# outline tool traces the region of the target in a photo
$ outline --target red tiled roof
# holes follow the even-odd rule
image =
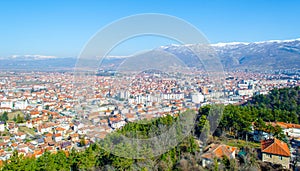
[[[121,118],[117,118],[111,117],[108,119],[112,122],[117,122],[121,121]]]
[[[300,127],[300,125],[298,124],[289,123],[281,122],[266,122],[267,125],[269,125],[269,124],[275,127],[277,125],[284,129],[291,128],[295,128],[299,129]]]
[[[46,150],[50,151],[54,149],[53,146],[48,146],[47,145]]]
[[[19,145],[16,143],[12,143],[11,146],[16,147]]]
[[[265,153],[276,154],[276,155],[285,156],[289,157],[291,155],[290,152],[289,148],[287,144],[275,138],[274,139],[270,139],[261,141],[261,151]]]
[[[276,122],[277,125],[280,126],[280,127],[285,129],[289,127],[289,124],[288,123],[280,122]]]
[[[60,133],[58,133],[53,135],[56,137],[59,137],[63,135]]]
[[[36,157],[42,155],[43,153],[43,151],[41,150],[35,150],[33,155]]]
[[[38,115],[39,113],[39,111],[32,111],[31,110],[30,115]]]
[[[64,131],[65,129],[61,127],[57,127],[56,130],[59,131]]]
[[[53,134],[49,133],[45,134],[46,137],[52,137]]]
[[[78,137],[80,135],[77,133],[73,133],[75,134],[71,134],[70,137]]]
[[[212,159],[215,157],[220,158],[225,157],[223,156],[228,156],[226,157],[231,158],[231,154],[235,151],[237,150],[237,148],[222,144],[212,144],[208,147],[209,149],[209,150],[203,154],[202,155],[203,158]]]

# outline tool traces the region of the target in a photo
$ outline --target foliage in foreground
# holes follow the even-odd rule
[[[199,150],[195,140],[190,134],[177,146],[171,149],[165,153],[159,156],[155,156],[145,159],[134,159],[119,157],[100,147],[103,147],[97,143],[91,145],[84,150],[79,152],[75,151],[74,149],[69,152],[59,151],[55,154],[54,153],[46,152],[40,157],[36,159],[34,158],[25,157],[14,152],[13,156],[9,161],[4,163],[2,170],[15,170],[13,171],[22,170],[34,171],[51,170],[100,170],[171,170],[175,170],[181,167],[180,162],[184,158],[187,162],[185,167],[192,167],[195,169],[200,166],[194,161],[200,161],[195,159],[196,154]],[[176,121],[176,117],[166,116],[145,124],[130,123],[118,132],[126,135],[126,132],[138,132],[138,136],[145,138],[149,136],[152,130],[157,130],[156,126],[166,125],[167,126]],[[118,149],[127,152],[126,147]]]

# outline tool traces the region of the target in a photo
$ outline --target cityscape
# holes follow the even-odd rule
[[[116,81],[114,76],[103,76],[95,74],[86,79],[95,81],[85,86],[92,87],[98,92],[91,94],[81,94],[86,100],[97,103],[92,108],[81,111],[75,108],[77,100],[73,86],[73,73],[47,72],[1,72],[1,102],[0,111],[4,119],[1,123],[0,128],[2,138],[1,147],[1,161],[9,160],[15,150],[20,154],[30,157],[40,157],[45,151],[54,152],[61,150],[68,151],[72,149],[81,150],[100,139],[104,139],[106,135],[123,127],[128,123],[140,120],[148,120],[169,115],[175,116],[189,109],[197,111],[199,107],[215,103],[228,105],[232,104],[236,105],[245,103],[255,95],[266,95],[273,89],[296,87],[300,85],[299,75],[298,71],[291,72],[277,72],[267,74],[242,72],[226,72],[225,88],[219,101],[213,101],[212,95],[214,91],[214,87],[204,76],[200,78],[201,72],[187,73],[179,78],[176,74],[172,75],[166,75],[162,73],[145,72],[136,76],[123,76]],[[276,123],[292,138],[300,138],[300,125],[280,122]],[[90,122],[86,123],[81,123],[81,117],[87,118]],[[131,87],[124,88],[130,82]],[[253,129],[253,133],[257,130]]]
[[[184,171],[195,170],[243,170],[300,170],[300,43],[297,18],[299,3],[275,1],[273,5],[269,3],[253,1],[235,2],[229,0],[224,2],[191,2],[187,4],[177,0],[171,5],[164,2],[159,3],[123,2],[48,2],[41,3],[23,2],[1,2],[0,8],[10,15],[1,19],[5,27],[0,36],[10,35],[9,41],[0,44],[4,48],[0,52],[0,170],[44,170],[144,170],[180,170]],[[15,17],[24,28],[19,28],[13,21]],[[27,7],[33,14],[24,12],[23,6]],[[262,16],[250,15],[251,10]],[[12,7],[18,7],[16,12],[11,11]],[[115,9],[121,5],[124,9]],[[287,18],[292,19],[286,25]],[[294,27],[283,27],[288,24]],[[218,11],[214,15],[210,11]],[[92,23],[100,19],[98,24]],[[211,22],[217,18],[219,22]]]

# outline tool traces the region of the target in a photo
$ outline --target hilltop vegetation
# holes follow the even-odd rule
[[[268,110],[270,114],[271,115],[267,115],[266,120],[277,121],[282,121],[286,122],[299,123],[300,119],[300,89],[299,87],[296,87],[292,88],[274,89],[267,95],[262,95],[254,96],[251,101],[250,101],[245,105],[256,108],[260,110]],[[259,115],[259,117],[265,115],[263,114],[267,114],[267,112],[260,112],[263,113]]]
[[[274,134],[274,136],[280,139],[284,139],[284,135],[281,134],[281,129],[279,126],[273,127],[270,125],[266,125],[265,122],[273,122],[277,121],[293,123],[299,123],[300,115],[300,87],[290,88],[276,89],[272,90],[268,95],[260,95],[254,96],[251,100],[244,104],[239,106],[237,105],[229,105],[225,106],[223,113],[222,118],[216,131],[215,130],[215,135],[219,135],[226,132],[232,135],[237,138],[242,139],[246,139],[246,135],[250,130],[253,122],[256,128],[270,132]],[[199,109],[198,124],[195,130],[201,130],[209,113],[211,106],[205,106]]]
[[[134,159],[121,157],[115,155],[107,149],[102,148],[104,144],[99,145],[98,143],[92,144],[84,150],[79,152],[73,150],[69,152],[60,151],[56,153],[45,152],[42,156],[36,159],[19,155],[15,152],[10,160],[4,163],[2,170],[71,170],[96,170],[114,169],[121,170],[171,170],[182,167],[179,161],[187,159],[190,163],[186,165],[193,170],[197,170],[197,161],[195,157],[199,150],[199,146],[194,138],[190,135],[187,135],[179,145],[158,156],[153,156],[149,153],[149,158]],[[165,116],[145,123],[129,123],[122,129],[109,135],[106,139],[111,140],[117,140],[115,135],[120,133],[124,135],[135,132],[137,134],[130,134],[131,137],[147,138],[153,136],[152,133],[159,129],[158,126],[170,126],[178,120],[178,117]],[[119,154],[130,152],[131,148],[128,144],[122,144],[122,146],[114,147],[118,149]]]

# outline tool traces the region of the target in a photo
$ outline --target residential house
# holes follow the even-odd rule
[[[17,148],[19,149],[17,150],[25,151],[23,152],[28,153],[29,148],[28,147],[26,144],[19,144]]]
[[[40,116],[40,112],[35,110],[31,111],[30,112],[30,116],[33,120],[33,118],[38,118]]]
[[[12,134],[16,134],[18,131],[18,126],[14,123],[16,122],[7,122],[6,127],[8,131]]]
[[[41,156],[42,156],[42,155],[44,151],[41,149],[36,149],[38,150],[34,150],[34,154],[35,158],[37,158]]]
[[[33,128],[33,125],[31,120],[27,120],[29,121],[26,121],[26,127],[31,128],[29,129]]]
[[[3,136],[2,138],[4,143],[6,143],[10,142],[10,137],[8,136]]]
[[[59,113],[55,112],[49,112],[49,115],[54,119],[58,118],[59,117]]]
[[[33,127],[37,127],[43,123],[41,118],[36,118],[32,119],[32,121]]]
[[[53,147],[55,146],[47,146],[45,150],[49,151],[50,152],[55,152],[57,150]]]
[[[12,143],[10,146],[12,149],[13,150],[17,150],[18,143]]]
[[[22,132],[18,132],[17,134],[16,132],[15,138],[17,139],[21,139],[22,140],[26,139],[26,134]]]
[[[45,124],[47,125],[40,125],[37,130],[39,131],[37,132],[41,134],[48,133],[52,132],[52,126]]]
[[[125,125],[127,123],[123,120],[119,121],[115,121],[117,122],[113,121],[111,123],[111,127],[114,129],[119,129]]]
[[[71,141],[76,142],[80,141],[79,140],[79,134],[77,133],[72,134],[70,135],[71,139]]]
[[[83,127],[79,129],[78,130],[78,134],[83,135],[87,134],[89,130],[89,128],[87,127]]]
[[[111,117],[109,118],[109,122],[110,126],[114,129],[118,129],[124,126],[126,123],[124,120],[122,120],[120,116],[115,115],[115,117]]]
[[[48,144],[52,144],[53,142],[53,138],[52,140],[53,134],[49,133],[48,133],[46,134],[45,135],[44,142]]]
[[[285,168],[289,169],[290,168],[289,164],[290,162],[290,158],[291,154],[288,146],[286,143],[275,138],[271,139],[269,139],[261,141],[261,145],[262,161],[265,162],[270,162],[276,164],[280,164]]]
[[[201,155],[202,159],[202,166],[205,167],[209,165],[213,164],[215,158],[216,159],[221,159],[225,156],[229,159],[234,159],[236,154],[237,148],[238,147],[234,147],[223,144],[212,144],[210,145],[204,149],[204,153]]]
[[[277,122],[277,126],[278,125],[282,128],[284,133],[286,133],[284,134],[290,137],[297,138],[299,138],[300,136],[300,125],[298,124],[287,123],[281,122]]]
[[[66,129],[65,129],[61,127],[57,127],[56,129],[55,127],[55,133],[59,133],[63,135],[66,133]]]
[[[56,133],[58,134],[54,134],[54,138],[55,142],[59,142],[62,141],[62,137],[63,138],[61,133]]]

